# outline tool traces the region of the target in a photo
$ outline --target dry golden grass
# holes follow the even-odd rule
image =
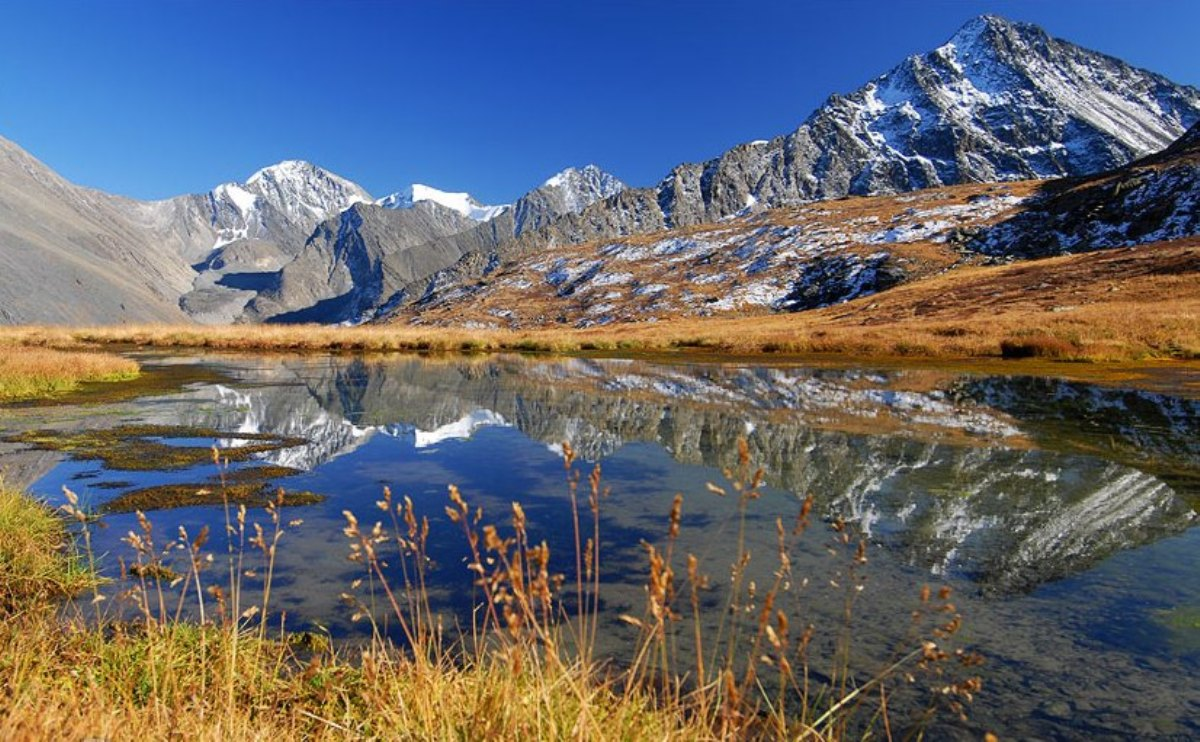
[[[0,340],[0,402],[57,395],[77,388],[81,383],[95,381],[116,381],[132,379],[138,375],[139,367],[135,361],[113,354],[90,352],[72,352],[21,345],[24,334],[17,332]]]
[[[735,318],[696,318],[580,329],[556,327],[522,331],[380,325],[356,327],[288,326],[177,327],[7,328],[0,332],[0,344],[72,348],[106,346],[263,351],[345,351],[368,352],[419,351],[672,352],[694,350],[739,355],[772,354],[777,356],[838,355],[846,357],[968,359],[999,358],[1004,354],[1078,361],[1196,360],[1200,352],[1200,239],[1181,241],[1017,263],[1005,266],[961,268],[858,300],[811,312]]]
[[[63,521],[49,508],[21,493],[5,487],[0,481],[0,614],[49,598],[71,595],[91,584],[90,574],[68,551],[70,541]]]
[[[616,690],[579,662],[513,664],[511,654],[457,651],[430,643],[414,654],[403,653],[378,638],[363,648],[339,653],[324,637],[276,633],[241,610],[234,597],[217,619],[197,622],[179,618],[154,601],[185,580],[180,606],[190,584],[201,585],[203,536],[187,542],[188,571],[175,572],[164,563],[163,543],[153,544],[150,526],[128,539],[136,553],[128,572],[142,585],[126,595],[141,620],[110,619],[99,596],[62,614],[54,601],[97,585],[71,550],[64,519],[23,494],[0,487],[0,675],[0,739],[186,738],[209,740],[388,738],[393,739],[567,739],[704,739],[713,736],[704,726],[636,689]],[[241,591],[237,583],[226,593],[218,586],[204,593],[211,616]],[[65,515],[77,522],[85,543],[93,517],[77,508],[69,492]],[[233,526],[243,543],[268,545],[244,533],[249,526],[243,510]],[[273,549],[284,526],[272,509],[273,530],[265,534]]]
[[[597,467],[579,488],[569,444],[564,444],[569,496],[575,507],[575,574],[561,577],[551,574],[549,548],[528,532],[523,509],[514,502],[509,525],[491,525],[452,486],[446,514],[463,529],[465,551],[481,597],[470,632],[448,641],[430,608],[424,579],[427,524],[407,498],[397,503],[386,490],[377,505],[385,515],[373,528],[346,512],[349,556],[371,580],[356,579],[341,597],[373,630],[369,644],[340,652],[326,636],[284,634],[269,598],[275,551],[283,535],[300,526],[271,505],[265,525],[248,520],[246,510],[225,511],[229,547],[220,558],[208,550],[207,533],[158,536],[144,515],[124,540],[133,551],[128,588],[114,596],[130,608],[114,621],[99,593],[64,613],[55,609],[50,591],[23,592],[0,611],[0,739],[88,738],[293,739],[798,739],[818,742],[925,729],[938,709],[960,715],[980,686],[977,655],[954,647],[961,621],[947,590],[914,589],[914,613],[898,607],[897,620],[912,627],[903,649],[868,674],[851,667],[850,628],[853,599],[864,586],[865,545],[840,521],[833,525],[834,552],[844,552],[846,616],[824,680],[809,674],[815,628],[801,622],[804,584],[791,578],[791,550],[808,528],[812,498],[803,503],[793,526],[777,522],[779,546],[773,579],[758,591],[747,573],[746,510],[758,497],[763,472],[752,470],[744,440],[728,494],[739,502],[739,538],[731,569],[732,581],[715,638],[700,636],[700,596],[710,584],[692,555],[675,554],[684,503],[679,494],[666,518],[666,540],[648,548],[645,613],[621,618],[639,628],[628,667],[609,667],[593,655],[600,616],[600,505],[604,489]],[[0,588],[47,578],[26,559],[0,575]],[[68,490],[64,514],[75,520],[85,545],[93,520]],[[243,591],[242,570],[262,557],[263,590]],[[60,540],[41,540],[39,560],[65,566]],[[404,629],[405,649],[390,643],[378,627],[386,620]],[[0,519],[0,544],[7,544],[28,518]],[[903,698],[914,700],[910,725],[898,719]],[[35,519],[55,521],[46,509],[24,502]],[[694,660],[676,652],[694,638]],[[577,598],[578,609],[567,611],[563,597]],[[188,601],[193,619],[179,617]]]
[[[0,694],[0,737],[7,739],[168,739],[229,740],[338,739],[564,739],[584,736],[594,739],[711,739],[713,735],[696,723],[653,706],[649,698],[618,694],[594,684],[583,701],[563,689],[581,683],[571,670],[515,670],[500,659],[484,656],[479,664],[412,661],[377,648],[353,656],[325,650],[305,658],[285,642],[183,623],[149,631],[134,627],[114,627],[107,632],[66,627],[45,613],[6,619],[0,626],[1,665],[7,682]]]

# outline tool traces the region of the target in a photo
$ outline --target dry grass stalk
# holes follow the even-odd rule
[[[446,514],[462,528],[471,560],[468,567],[482,591],[481,623],[456,639],[445,636],[426,589],[428,520],[418,515],[409,497],[398,502],[386,488],[376,505],[387,517],[370,525],[346,512],[349,555],[364,571],[342,598],[372,628],[370,641],[352,652],[338,651],[326,637],[289,633],[270,602],[277,548],[302,522],[285,518],[281,498],[266,510],[266,524],[253,521],[244,507],[226,507],[227,576],[221,577],[207,531],[164,538],[143,514],[125,538],[134,555],[118,602],[106,610],[97,590],[90,616],[81,607],[61,617],[47,594],[11,592],[21,578],[3,574],[0,585],[8,599],[0,629],[0,668],[10,680],[0,695],[0,734],[8,739],[42,735],[109,736],[132,728],[158,738],[183,730],[200,739],[391,737],[460,738],[843,739],[892,729],[900,699],[926,699],[908,729],[920,729],[939,707],[959,714],[980,687],[977,656],[952,647],[962,621],[945,591],[922,591],[906,647],[893,662],[872,672],[849,666],[854,597],[862,590],[867,547],[835,519],[830,549],[845,566],[845,636],[829,678],[817,684],[809,673],[814,626],[795,632],[808,581],[793,576],[791,550],[809,529],[813,498],[801,502],[792,528],[777,520],[773,576],[761,591],[746,570],[753,560],[745,542],[745,512],[760,495],[764,472],[753,467],[748,445],[740,442],[738,464],[712,492],[737,496],[740,533],[721,625],[714,638],[702,630],[701,594],[714,588],[690,553],[679,584],[675,564],[686,499],[677,494],[667,514],[665,543],[645,545],[649,563],[644,617],[625,617],[639,629],[632,665],[618,670],[594,656],[600,599],[600,513],[606,492],[598,466],[587,477],[587,506],[593,515],[589,528],[576,505],[575,585],[555,572],[550,548],[535,538],[521,504],[511,504],[508,528],[486,522],[484,512],[451,485]],[[65,514],[75,519],[89,556],[91,516],[69,492]],[[581,479],[569,443],[563,455],[572,498]],[[8,554],[13,529],[0,498],[0,552]],[[397,647],[387,638],[390,620],[399,626],[405,642]],[[384,612],[373,611],[375,590],[386,596]],[[681,601],[691,602],[692,622],[685,622]],[[62,565],[62,557],[47,552],[35,556]],[[62,529],[43,507],[34,514]],[[114,606],[133,605],[135,621]],[[16,569],[40,575],[39,567],[18,565]]]

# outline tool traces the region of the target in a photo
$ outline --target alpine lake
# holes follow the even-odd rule
[[[134,578],[120,576],[134,556],[125,539],[144,511],[160,544],[208,526],[214,565],[204,579],[221,584],[226,554],[226,499],[248,504],[247,521],[269,525],[262,502],[282,487],[284,521],[301,520],[279,541],[268,621],[353,643],[371,630],[341,598],[366,571],[349,557],[344,510],[373,525],[385,486],[429,520],[427,592],[446,626],[470,626],[479,601],[463,532],[445,513],[451,483],[486,521],[510,529],[512,501],[522,503],[532,541],[545,541],[570,594],[575,566],[575,524],[568,481],[577,471],[585,537],[591,534],[588,475],[600,465],[601,620],[597,648],[618,660],[633,646],[638,629],[619,617],[644,615],[647,545],[665,543],[674,496],[683,494],[676,562],[693,553],[710,582],[702,597],[706,622],[719,622],[741,522],[739,497],[725,477],[739,466],[740,439],[764,478],[760,497],[746,504],[745,537],[750,577],[765,585],[777,566],[777,519],[789,529],[811,494],[811,523],[791,552],[795,626],[812,624],[818,648],[846,628],[847,589],[853,589],[853,664],[868,676],[894,659],[925,586],[949,586],[963,625],[955,640],[983,655],[983,688],[962,719],[941,716],[929,737],[979,739],[989,730],[1009,739],[1199,738],[1200,721],[1200,384],[1194,372],[1152,369],[1146,382],[1072,381],[1000,369],[983,373],[952,368],[774,364],[760,360],[524,356],[174,355],[137,353],[144,378],[124,385],[96,385],[61,401],[0,407],[0,467],[5,481],[61,506],[68,487],[100,520],[88,527],[113,611]],[[865,562],[852,569],[837,536],[843,531],[866,543]],[[678,608],[690,633],[690,608],[684,595]],[[564,465],[564,441],[576,456],[570,472]],[[261,584],[261,569],[244,586],[250,594]],[[186,554],[175,552],[176,569],[186,571]]]

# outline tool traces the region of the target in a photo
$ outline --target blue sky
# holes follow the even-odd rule
[[[205,190],[285,158],[307,159],[356,181],[378,196],[415,181],[450,190],[469,190],[486,202],[510,201],[563,167],[594,162],[636,186],[652,184],[677,162],[703,160],[739,142],[791,131],[832,92],[849,92],[912,53],[937,47],[970,17],[986,12],[1040,24],[1053,35],[1120,57],[1184,83],[1200,86],[1200,58],[1193,52],[1200,8],[1197,0],[845,0],[774,2],[654,2],[650,0],[430,2],[107,0],[6,0],[0,13],[0,132],[75,182],[145,199]]]

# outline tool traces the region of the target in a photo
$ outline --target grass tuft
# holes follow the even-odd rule
[[[111,354],[90,352],[66,351],[34,347],[5,347],[0,350],[0,403],[56,396],[74,391],[87,382],[110,382],[131,380],[139,376],[139,366],[135,361]]]
[[[39,605],[42,601],[73,595],[93,585],[94,579],[79,558],[73,554],[71,540],[62,518],[45,505],[5,486],[0,481],[0,613],[16,610],[27,605]]]

